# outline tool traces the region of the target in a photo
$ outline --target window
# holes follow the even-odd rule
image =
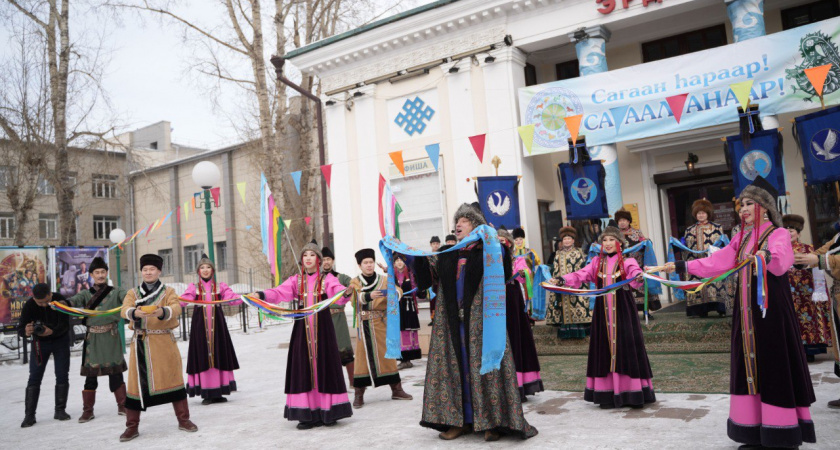
[[[15,219],[13,213],[0,213],[0,239],[10,239],[14,238],[15,228]]]
[[[93,196],[97,198],[115,198],[117,195],[117,184],[118,176],[112,175],[95,174],[92,178],[93,192]]]
[[[119,227],[119,217],[103,216],[93,216],[94,234],[94,239],[99,240],[108,240],[111,231],[114,229]]]
[[[5,191],[8,186],[15,182],[14,181],[15,168],[12,166],[0,166],[0,190]]]
[[[37,190],[40,195],[55,195],[56,193],[55,188],[51,181],[47,179],[45,175],[41,174],[38,179]]]
[[[172,275],[173,261],[173,249],[163,249],[158,251],[158,255],[163,259],[162,271],[161,276],[168,276]]]
[[[577,59],[568,61],[562,63],[556,64],[556,80],[564,80],[569,79],[576,78],[580,76],[579,68],[579,64]]]
[[[194,273],[198,266],[198,263],[201,257],[204,252],[204,244],[196,244],[198,245],[186,246],[184,248],[184,255],[185,273]]]
[[[49,239],[58,239],[58,216],[55,214],[39,214],[39,238],[44,240]]]
[[[528,86],[537,85],[537,76],[536,67],[530,63],[526,63],[524,70],[525,76],[525,85]]]
[[[650,62],[695,52],[716,47],[722,46],[727,44],[726,30],[723,24],[664,38],[642,44],[643,58],[644,62]]]
[[[782,29],[786,30],[823,20],[840,15],[840,3],[836,0],[822,0],[786,9],[781,10],[782,22]]]
[[[227,269],[227,250],[226,241],[216,242],[215,245],[216,246],[214,255],[217,269],[220,271]]]
[[[150,149],[155,150],[159,149],[158,148],[158,142],[156,141],[150,143]]]

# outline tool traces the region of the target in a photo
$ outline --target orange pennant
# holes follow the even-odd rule
[[[823,89],[828,73],[833,65],[829,63],[825,65],[804,69],[804,72],[814,88],[817,95],[821,97],[823,94]]]
[[[404,162],[403,160],[402,151],[396,151],[394,152],[390,152],[389,155],[393,163],[403,176],[405,176]]]
[[[187,233],[185,236],[185,240],[189,240],[190,238],[194,236],[194,234],[192,233]]]
[[[582,119],[582,114],[580,115],[570,116],[564,117],[565,123],[570,133],[572,141],[575,145],[578,137],[580,124]]]

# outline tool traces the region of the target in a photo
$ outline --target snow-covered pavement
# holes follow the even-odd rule
[[[18,427],[24,415],[24,391],[29,370],[19,362],[0,365],[0,448],[65,449],[140,448],[149,449],[202,448],[248,449],[255,448],[362,448],[505,447],[513,445],[535,448],[638,449],[737,448],[725,435],[729,403],[727,395],[685,394],[657,394],[658,403],[640,410],[601,410],[583,401],[582,393],[554,391],[540,393],[524,405],[527,419],[539,430],[539,435],[525,442],[510,437],[489,445],[478,435],[472,435],[450,442],[439,440],[437,432],[419,426],[425,368],[424,361],[402,372],[404,389],[416,398],[412,401],[391,401],[389,388],[367,389],[365,407],[354,411],[354,416],[333,427],[299,431],[293,422],[283,420],[285,364],[291,325],[277,325],[246,335],[239,331],[232,333],[241,368],[235,374],[239,391],[230,396],[228,403],[201,406],[199,398],[189,399],[192,419],[200,427],[197,433],[179,432],[172,408],[167,405],[151,408],[141,416],[140,437],[128,443],[119,443],[118,438],[124,429],[124,418],[117,415],[113,395],[108,392],[106,380],[100,383],[95,410],[96,419],[86,424],[76,423],[82,408],[81,393],[83,378],[79,375],[80,355],[71,358],[71,392],[67,410],[74,420],[61,422],[52,419],[54,381],[51,361],[44,378],[36,425],[26,429]],[[819,442],[802,448],[840,448],[840,410],[827,409],[826,401],[840,397],[840,380],[832,374],[832,363],[827,361],[810,365],[818,402],[811,409]],[[186,342],[180,342],[181,353],[186,359]]]

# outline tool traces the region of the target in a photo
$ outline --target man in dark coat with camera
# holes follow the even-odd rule
[[[41,283],[34,286],[32,290],[33,296],[23,306],[18,327],[19,336],[33,338],[29,364],[29,376],[25,399],[25,417],[20,427],[30,427],[36,423],[35,415],[40,392],[40,385],[51,354],[54,358],[54,367],[56,379],[55,392],[55,407],[54,420],[70,420],[70,416],[65,412],[69,388],[70,345],[69,328],[69,316],[51,309],[49,305],[50,301],[64,301],[62,294],[50,292],[48,284]]]

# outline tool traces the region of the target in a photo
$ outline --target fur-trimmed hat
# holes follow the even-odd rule
[[[324,258],[328,258],[335,259],[335,257],[332,251],[329,247],[324,247],[321,249],[321,253],[323,257]]]
[[[453,234],[448,234],[450,235],[446,235],[445,240],[446,241],[456,241],[457,243],[457,237]]]
[[[300,253],[300,259],[302,260],[304,253],[308,251],[311,251],[315,253],[319,260],[323,260],[323,255],[320,249],[317,244],[317,241],[313,239],[310,243],[306,244],[302,249]]]
[[[202,265],[209,265],[214,271],[215,273],[215,266],[213,262],[212,262],[206,254],[202,253],[201,257],[196,267],[196,271],[198,271]]]
[[[783,215],[782,220],[784,228],[793,228],[801,233],[804,228],[805,220],[803,216],[793,214]]]
[[[369,258],[376,259],[375,255],[375,251],[371,248],[366,248],[360,250],[355,253],[355,257],[358,265],[360,265],[364,259]]]
[[[140,257],[140,267],[141,269],[146,266],[155,266],[158,270],[162,270],[163,264],[163,258],[156,254],[145,254]]]
[[[566,227],[561,228],[559,232],[559,240],[561,241],[567,236],[569,236],[576,240],[577,236],[577,232],[575,228],[570,226],[566,226]]]
[[[623,208],[621,208],[615,212],[614,219],[615,217],[616,222],[622,219],[626,219],[627,221],[632,223],[632,215],[630,212]]]
[[[598,242],[600,245],[604,237],[608,236],[613,237],[621,244],[622,249],[626,248],[627,242],[624,236],[618,228],[613,226],[607,226],[598,238]]]
[[[778,227],[782,227],[782,216],[779,212],[776,206],[779,194],[777,190],[763,177],[758,175],[752,183],[743,189],[739,197],[743,203],[743,198],[748,198],[756,202],[767,211],[771,222]]]
[[[107,272],[109,269],[107,263],[105,262],[103,258],[96,256],[98,257],[93,258],[88,269],[88,271],[92,273],[94,271],[98,269],[105,269]]]
[[[692,217],[696,218],[697,213],[701,212],[706,212],[708,221],[712,221],[714,217],[714,208],[711,202],[704,198],[703,199],[699,199],[693,202],[692,207]]]
[[[520,238],[524,239],[525,237],[525,230],[520,227],[516,227],[512,232],[513,239]]]
[[[441,241],[439,237],[435,235],[436,236],[432,236],[429,243],[441,243]]]
[[[503,226],[497,230],[497,235],[505,239],[510,243],[512,244],[513,242],[513,237],[510,231],[508,230]]]
[[[457,224],[458,220],[463,217],[468,219],[472,224],[474,228],[482,225],[486,225],[486,221],[477,204],[473,204],[463,203],[457,210],[454,216],[453,224]]]

